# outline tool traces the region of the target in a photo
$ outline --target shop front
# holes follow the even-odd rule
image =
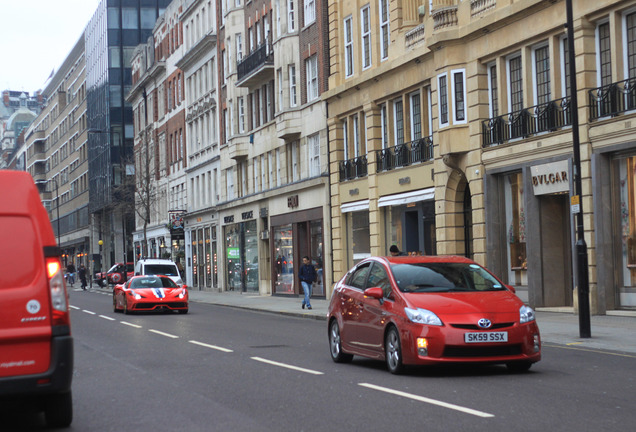
[[[259,292],[259,266],[258,243],[257,223],[255,219],[247,220],[237,223],[233,223],[233,216],[225,217],[225,222],[231,222],[224,226],[224,238],[226,281],[227,290],[245,292]],[[252,217],[252,212],[247,212],[242,215]]]
[[[200,290],[208,290],[218,286],[218,282],[217,239],[217,229],[216,225],[193,226],[187,232],[189,247],[189,256],[187,264],[188,274],[186,283],[193,288]]]
[[[386,255],[391,245],[397,245],[400,251],[409,255],[436,255],[435,213],[433,188],[381,197],[378,201],[378,207],[383,208],[386,245]]]
[[[496,173],[491,172],[487,177],[487,207],[486,223],[490,269],[507,283],[515,287],[518,296],[534,307],[573,307],[574,269],[572,218],[569,202],[571,186],[570,160],[557,160],[516,167]]]
[[[272,266],[271,270],[272,278],[272,293],[276,295],[298,295],[302,293],[297,276],[299,267],[304,256],[308,256],[312,264],[316,269],[318,276],[317,280],[312,287],[312,297],[325,297],[325,293],[323,277],[324,271],[324,246],[323,223],[323,208],[314,208],[275,216],[271,216],[270,225]]]

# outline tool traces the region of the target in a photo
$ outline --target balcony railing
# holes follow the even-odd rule
[[[274,58],[271,43],[265,42],[243,60],[237,64],[237,78],[239,81],[269,62],[273,64]]]
[[[482,122],[482,129],[483,147],[487,147],[501,144],[514,139],[525,138],[542,132],[555,131],[571,124],[570,98],[562,98],[521,110],[490,119]]]
[[[433,146],[432,137],[428,136],[411,142],[396,145],[396,146],[376,151],[377,167],[377,172],[388,171],[396,168],[408,166],[416,163],[433,160]]]
[[[600,87],[589,91],[589,97],[590,119],[596,119],[608,116],[615,116],[624,112],[636,109],[636,78],[630,78],[630,79]]]
[[[367,176],[368,171],[367,166],[367,160],[366,155],[339,162],[340,181],[351,180],[353,179]]]

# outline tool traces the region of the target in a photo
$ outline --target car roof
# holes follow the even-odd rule
[[[175,264],[175,262],[171,260],[167,259],[146,258],[145,258],[144,258],[137,261],[152,264]]]
[[[378,259],[383,260],[391,264],[397,264],[404,263],[402,264],[423,263],[476,263],[467,257],[451,255],[423,255],[421,256],[397,256],[375,257],[371,257],[371,259]]]

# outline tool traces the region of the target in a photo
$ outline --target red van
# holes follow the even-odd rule
[[[47,425],[53,427],[66,427],[72,422],[72,406],[71,385],[73,369],[73,340],[71,334],[68,296],[63,276],[61,256],[48,215],[41,202],[38,190],[28,172],[0,170],[0,261],[0,404],[29,404],[44,412]]]

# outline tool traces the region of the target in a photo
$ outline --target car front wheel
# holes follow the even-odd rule
[[[524,361],[520,361],[518,362],[511,362],[506,364],[507,367],[510,373],[521,373],[526,372],[531,368],[532,364],[532,362]]]
[[[399,374],[403,372],[404,367],[402,361],[401,345],[398,331],[395,327],[391,327],[388,331],[385,338],[385,352],[387,368],[393,374]]]
[[[335,319],[330,323],[329,334],[329,338],[330,350],[331,356],[333,361],[337,363],[344,363],[349,362],[353,359],[353,355],[344,353],[342,350],[342,347],[338,323]]]

